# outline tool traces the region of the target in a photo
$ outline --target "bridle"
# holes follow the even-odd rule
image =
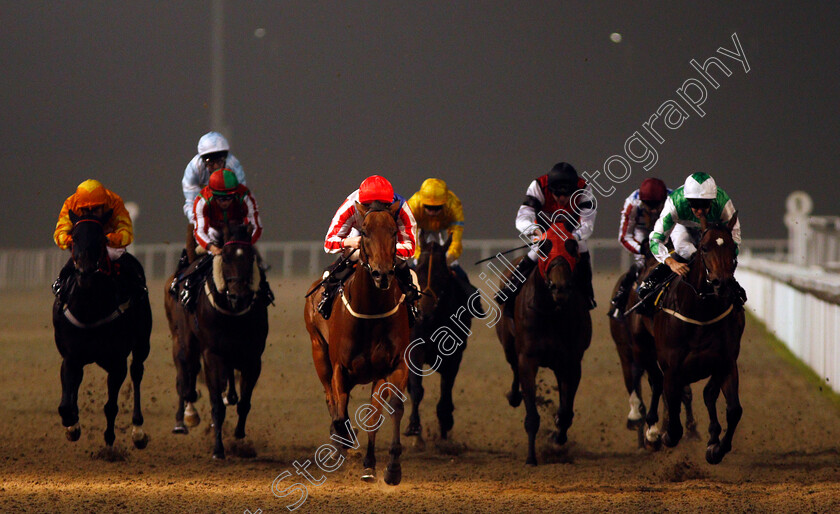
[[[107,254],[107,242],[100,248],[100,253],[96,261],[96,269],[92,272],[93,274],[100,273],[107,275],[111,275],[111,263],[109,259],[105,258]],[[89,222],[94,223],[103,229],[103,238],[104,236],[104,225],[100,220],[92,218],[83,218],[75,222],[71,233],[75,232],[76,227],[83,223]],[[74,274],[78,275],[82,275],[86,274],[79,269],[77,265],[77,260],[71,249],[71,257],[74,263]],[[75,246],[75,237],[72,245]],[[102,265],[104,260],[105,266]]]

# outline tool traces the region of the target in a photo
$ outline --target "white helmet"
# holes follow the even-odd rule
[[[717,187],[714,179],[706,173],[698,172],[691,175],[687,178],[684,187],[684,197],[687,199],[707,199],[712,200],[717,197]]]
[[[228,142],[223,135],[218,132],[211,131],[201,137],[198,142],[197,149],[199,156],[224,151],[229,151],[230,147]]]

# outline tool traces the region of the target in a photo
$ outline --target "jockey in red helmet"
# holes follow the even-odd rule
[[[361,237],[356,225],[357,221],[355,205],[357,201],[362,204],[368,205],[375,201],[387,204],[400,203],[400,209],[396,220],[398,229],[396,250],[397,260],[395,276],[406,297],[406,301],[409,308],[409,317],[411,324],[416,316],[416,300],[419,296],[406,261],[413,257],[415,252],[415,237],[416,223],[413,215],[404,197],[395,193],[392,184],[386,179],[378,175],[372,175],[364,180],[357,189],[348,196],[335,213],[325,238],[324,248],[327,253],[344,253],[359,248]],[[337,287],[353,272],[354,267],[341,264],[345,262],[344,254],[335,263],[327,268],[328,276],[323,284],[322,297],[317,308],[325,320],[331,315],[332,300]],[[358,254],[354,254],[351,260],[356,260]]]

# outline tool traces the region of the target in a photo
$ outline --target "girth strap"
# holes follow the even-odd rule
[[[107,316],[93,323],[86,324],[79,321],[72,313],[69,309],[69,306],[65,303],[62,308],[62,312],[67,320],[76,327],[86,329],[95,328],[110,322],[114,320],[126,311],[130,305],[131,301],[130,299],[118,306],[114,312]]]
[[[731,313],[733,309],[733,305],[730,305],[723,313],[716,317],[710,320],[706,321],[698,321],[687,317],[671,309],[665,308],[660,309],[682,321],[693,324],[701,326],[711,325],[721,320],[727,316]]]

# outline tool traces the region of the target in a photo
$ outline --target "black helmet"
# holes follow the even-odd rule
[[[560,194],[569,196],[577,190],[578,174],[573,166],[565,162],[556,163],[548,174],[548,187],[549,191],[555,194]]]

